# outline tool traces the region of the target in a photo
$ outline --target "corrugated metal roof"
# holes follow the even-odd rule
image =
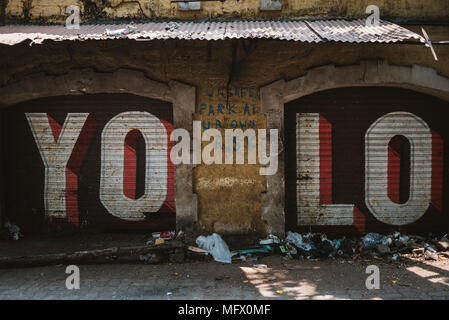
[[[328,20],[324,21],[314,21],[308,22],[311,28],[319,34],[323,38],[329,41],[350,42],[354,42],[358,43],[365,42],[396,42],[411,39],[421,40],[422,36],[391,22],[383,21],[376,27],[369,27],[365,26],[365,20],[355,20],[351,21],[341,20]]]
[[[238,38],[261,38],[287,40],[306,42],[322,42],[331,41],[359,43],[364,42],[377,42],[388,43],[412,39],[423,40],[420,35],[393,23],[381,20],[379,27],[365,27],[365,19],[349,21],[345,20],[297,21],[261,21],[195,22],[151,22],[128,25],[106,24],[99,24],[81,25],[79,29],[69,29],[62,25],[58,26],[20,25],[11,25],[0,27],[0,43],[4,44],[13,45],[28,39],[35,43],[40,43],[45,40],[61,41],[66,40],[86,40],[117,39],[121,38],[154,40],[155,39],[220,40]]]

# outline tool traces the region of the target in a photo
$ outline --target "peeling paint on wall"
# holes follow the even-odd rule
[[[6,19],[6,10],[8,3],[9,0],[0,0],[0,25],[5,25]]]
[[[211,19],[230,18],[237,18],[266,19],[292,17],[297,18],[360,18],[366,16],[364,9],[373,2],[369,0],[360,1],[356,0],[293,0],[283,1],[283,10],[261,10],[260,0],[248,0],[242,1],[234,0],[202,2],[200,10],[178,11],[178,5],[169,1],[152,0],[148,1],[138,0],[74,0],[44,0],[29,6],[30,0],[9,0],[6,12],[7,20],[18,20],[25,21],[29,17],[31,21],[42,22],[63,22],[66,17],[64,9],[69,5],[77,5],[82,8],[83,22],[89,22],[112,19],[133,19],[152,18],[175,19],[198,19],[207,18]],[[431,4],[424,6],[421,0],[380,0],[375,3],[380,9],[381,17],[405,20],[444,22],[448,20],[449,4],[446,0],[433,0]]]

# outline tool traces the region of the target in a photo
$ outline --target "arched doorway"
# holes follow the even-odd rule
[[[309,70],[305,75],[289,81],[279,80],[260,89],[261,111],[267,118],[267,129],[279,129],[279,139],[278,170],[276,174],[267,177],[267,191],[262,196],[262,219],[266,221],[269,232],[281,235],[286,233],[285,212],[285,151],[284,144],[286,139],[284,129],[284,107],[286,103],[314,93],[329,89],[362,86],[383,86],[405,88],[424,93],[449,101],[449,79],[439,74],[434,69],[420,65],[405,66],[391,65],[386,61],[382,60],[361,61],[360,64],[343,66],[327,65],[316,67]]]
[[[5,176],[5,206],[9,217],[21,225],[25,231],[41,231],[49,227],[58,226],[78,228],[172,230],[176,228],[176,215],[174,189],[174,166],[169,156],[172,145],[169,138],[173,128],[173,106],[170,102],[124,93],[55,96],[31,100],[13,105],[3,111],[2,135],[3,139],[2,151]]]
[[[41,73],[31,75],[0,89],[0,107],[8,109],[19,103],[40,98],[70,95],[77,96],[87,96],[107,93],[111,94],[126,93],[167,102],[173,107],[173,128],[184,128],[192,135],[192,116],[195,111],[196,88],[189,85],[172,80],[167,83],[162,83],[148,79],[142,72],[125,69],[119,69],[111,73],[97,72],[91,69],[72,70],[65,75],[49,75]],[[192,187],[193,165],[185,164],[179,164],[174,167],[175,183],[176,229],[190,230],[197,219],[197,200]]]
[[[285,209],[287,230],[322,231],[331,234],[363,233],[369,231],[387,232],[394,229],[412,233],[447,232],[448,220],[448,199],[447,194],[449,142],[449,128],[446,123],[449,115],[449,103],[433,96],[406,89],[376,86],[372,87],[350,87],[321,91],[285,103]]]

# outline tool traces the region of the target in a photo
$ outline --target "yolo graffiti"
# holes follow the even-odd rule
[[[192,159],[193,164],[219,164],[222,160],[222,141],[220,132],[214,128],[202,132],[200,121],[193,121],[193,152],[191,157],[190,136],[186,129],[173,129],[171,125],[147,112],[135,111],[120,113],[107,122],[101,132],[101,158],[99,198],[107,212],[117,218],[129,221],[145,221],[146,213],[158,211],[166,201],[169,181],[174,182],[173,171],[168,168],[181,163],[190,164]],[[44,202],[46,215],[50,217],[64,219],[78,226],[79,221],[78,200],[78,176],[93,134],[95,130],[89,129],[91,120],[88,113],[68,113],[62,126],[46,113],[25,113],[45,169]],[[255,141],[255,130],[249,129],[244,132],[240,129],[226,129],[225,150],[225,164],[232,164],[236,152],[236,164],[244,164],[244,137],[248,142]],[[260,175],[271,175],[277,171],[277,130],[270,130],[270,155],[266,154],[266,129],[258,129],[258,163],[269,166],[260,168]],[[144,193],[140,196],[136,197],[136,145],[139,137],[143,138],[145,145]],[[256,147],[248,147],[248,163],[256,164]],[[201,141],[209,141],[214,139],[201,150]],[[232,147],[235,142],[240,147],[236,150]],[[170,146],[174,140],[179,140],[176,145]]]
[[[99,194],[100,201],[110,214],[118,218],[129,221],[145,221],[145,212],[157,212],[164,203],[167,197],[168,176],[170,164],[168,160],[169,148],[168,137],[172,130],[171,125],[167,124],[148,112],[133,111],[121,113],[111,119],[104,127],[101,133],[101,168]],[[91,120],[88,113],[68,113],[62,127],[46,113],[25,113],[45,168],[44,202],[46,216],[64,219],[73,224],[78,225],[78,175],[94,131],[88,129]],[[144,194],[137,198],[135,192],[135,177],[136,171],[132,172],[132,167],[126,165],[127,161],[133,161],[136,155],[135,145],[138,137],[143,137],[145,144],[145,159],[152,159],[145,162]]]
[[[443,151],[443,143],[441,137],[431,129],[423,119],[409,112],[392,112],[382,116],[372,123],[366,131],[364,139],[365,159],[365,203],[368,210],[378,220],[389,225],[404,225],[413,223],[422,217],[432,205],[433,210],[442,211]],[[353,225],[355,215],[360,213],[354,204],[337,204],[332,201],[333,163],[332,124],[320,113],[297,113],[296,118],[297,179],[296,183],[297,199],[297,225]],[[409,176],[407,180],[408,196],[404,199],[400,199],[399,192],[401,169],[399,163],[404,160],[396,149],[398,141],[408,145],[409,154],[408,158]]]
[[[133,111],[121,113],[106,122],[101,132],[101,153],[99,199],[110,215],[129,221],[141,221],[145,219],[144,212],[158,212],[168,195],[169,167],[181,163],[222,163],[222,150],[226,150],[224,164],[233,163],[233,152],[237,153],[237,163],[243,163],[244,147],[234,150],[234,137],[238,136],[239,143],[255,141],[255,130],[249,129],[244,132],[239,128],[225,133],[225,148],[219,147],[223,141],[218,130],[211,129],[201,132],[201,123],[197,120],[193,125],[193,153],[191,154],[189,132],[183,129],[172,130],[171,126],[149,113]],[[364,139],[365,159],[365,185],[364,200],[367,208],[379,221],[394,225],[410,224],[423,216],[430,206],[442,212],[442,187],[443,173],[442,138],[430,129],[426,122],[412,113],[404,112],[393,112],[385,115],[373,122],[366,131]],[[89,125],[89,113],[69,113],[60,127],[47,113],[27,113],[26,116],[45,168],[44,204],[47,216],[66,219],[73,224],[78,224],[77,200],[78,184],[78,175],[90,142],[92,130],[85,130]],[[299,113],[296,120],[297,146],[297,201],[298,225],[352,225],[358,209],[355,203],[336,204],[332,198],[333,163],[332,154],[332,125],[320,113]],[[406,199],[401,199],[397,191],[400,181],[397,166],[399,155],[394,151],[394,142],[397,136],[402,136],[409,145],[409,191]],[[266,155],[266,130],[259,129],[257,139],[259,163],[270,165],[263,174],[274,174],[277,170],[277,131],[270,132],[270,156]],[[135,157],[135,146],[138,136],[145,140],[144,191],[138,198],[134,189],[136,172],[129,171],[124,163]],[[248,163],[255,163],[255,154],[248,154]],[[172,148],[169,142],[182,139]],[[211,142],[202,149],[201,142]],[[248,148],[248,152],[255,148]]]

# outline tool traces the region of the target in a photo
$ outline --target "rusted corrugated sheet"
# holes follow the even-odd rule
[[[447,230],[448,222],[448,206],[447,187],[444,183],[448,178],[448,151],[449,129],[445,123],[448,116],[449,104],[436,98],[408,90],[393,88],[370,88],[336,89],[314,94],[286,104],[286,195],[287,227],[308,231],[309,227],[329,233],[363,233],[369,231],[387,232],[398,228],[405,232],[425,234]]]
[[[45,40],[61,41],[66,40],[93,40],[116,39],[122,38],[148,40],[161,39],[210,40],[220,40],[236,38],[261,38],[313,42],[337,41],[344,42],[377,42],[388,43],[413,39],[422,40],[421,36],[400,26],[383,20],[378,27],[365,27],[365,20],[356,20],[352,21],[338,20],[306,21],[308,20],[294,21],[285,20],[279,21],[272,20],[266,21],[251,21],[235,21],[221,22],[217,21],[197,22],[152,22],[129,25],[105,24],[81,25],[79,29],[69,29],[62,26],[12,25],[0,27],[0,43],[13,45],[28,39],[35,43],[40,43]]]
[[[27,230],[42,229],[46,224],[76,227],[109,228],[142,228],[156,230],[169,230],[175,228],[174,177],[174,168],[168,155],[173,144],[169,142],[169,135],[173,129],[172,106],[166,102],[125,94],[96,94],[98,95],[52,97],[30,101],[15,106],[4,114],[4,134],[5,140],[3,152],[9,156],[4,164],[7,175],[6,206],[12,218]]]
[[[355,20],[351,21],[343,20],[327,20],[325,21],[312,21],[308,22],[312,29],[324,39],[329,41],[357,43],[368,42],[375,42],[388,43],[401,41],[411,39],[421,40],[422,36],[388,21],[383,21],[377,26],[365,26],[365,20]]]
[[[223,38],[265,38],[306,42],[321,42],[322,40],[302,21],[236,21],[234,22],[228,22],[226,26],[226,31]]]

